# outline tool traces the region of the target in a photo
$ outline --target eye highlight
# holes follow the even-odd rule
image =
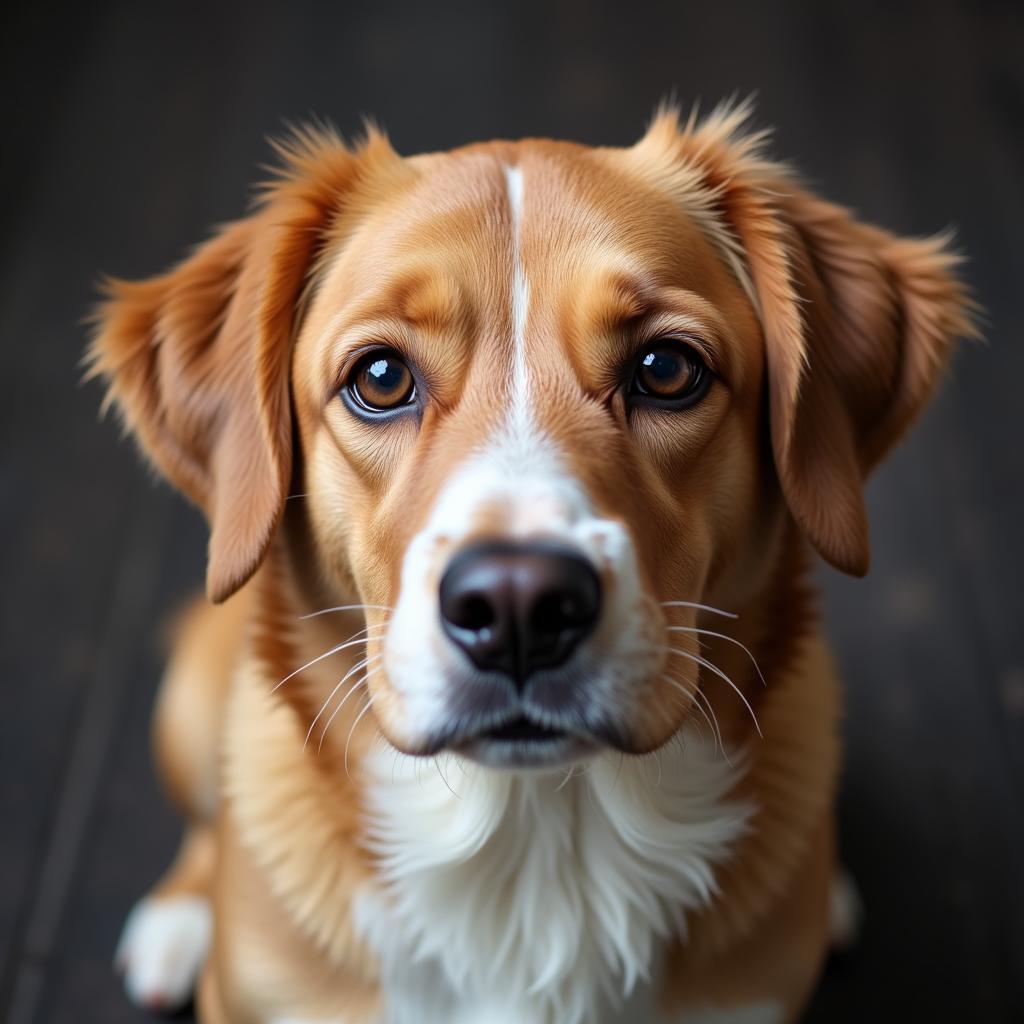
[[[694,348],[675,338],[659,338],[647,345],[636,359],[629,387],[629,395],[636,402],[678,409],[687,408],[701,400],[709,389],[713,375],[702,358]]]
[[[407,363],[394,350],[378,349],[368,353],[357,362],[343,384],[342,393],[357,412],[371,415],[392,412],[415,404],[417,397],[415,379]]]

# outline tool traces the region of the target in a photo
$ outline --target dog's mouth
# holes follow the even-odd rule
[[[492,767],[519,768],[554,768],[573,763],[592,754],[600,746],[593,739],[569,730],[543,724],[525,715],[519,715],[501,724],[479,731],[453,746],[460,753],[477,762]]]
[[[525,716],[520,716],[501,726],[487,730],[480,734],[479,738],[493,742],[515,742],[548,743],[564,740],[569,734],[565,730],[548,727],[533,721]]]

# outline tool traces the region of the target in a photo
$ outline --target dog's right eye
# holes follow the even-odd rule
[[[642,350],[635,364],[630,389],[630,393],[634,401],[675,409],[688,408],[701,400],[710,388],[712,375],[698,352],[691,346],[675,337],[658,338]]]
[[[374,350],[360,359],[349,375],[343,387],[343,392],[360,412],[373,414],[390,412],[415,403],[416,399],[415,379],[409,367],[399,355],[389,350]]]

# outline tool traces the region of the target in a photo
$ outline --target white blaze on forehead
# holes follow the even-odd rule
[[[525,350],[525,338],[529,307],[530,287],[523,267],[521,249],[521,232],[524,191],[522,170],[518,167],[505,167],[507,193],[512,219],[512,311],[513,389],[510,413],[515,427],[526,427],[531,418],[528,371]]]

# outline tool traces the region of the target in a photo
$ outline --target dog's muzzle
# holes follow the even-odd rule
[[[454,698],[450,733],[435,740],[487,761],[530,764],[581,751],[593,742],[579,735],[586,684],[573,657],[598,624],[602,608],[602,587],[594,566],[582,553],[553,541],[512,542],[491,540],[464,549],[453,558],[440,582],[439,607],[442,630],[454,646],[467,657],[474,670],[462,678]]]

